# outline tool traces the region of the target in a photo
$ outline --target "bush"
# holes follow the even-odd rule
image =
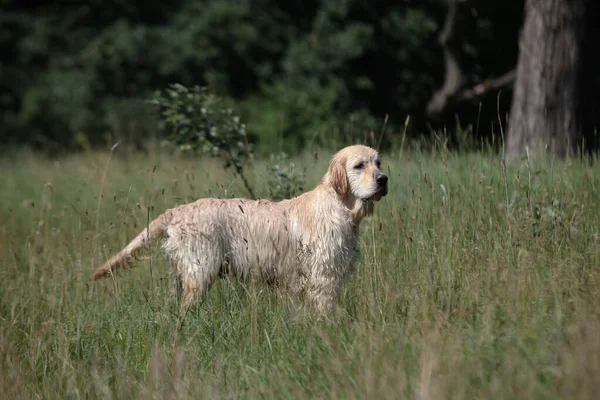
[[[244,162],[251,157],[251,147],[246,132],[246,127],[234,113],[232,108],[226,106],[222,100],[204,88],[198,86],[188,88],[180,84],[172,84],[166,90],[156,92],[151,102],[159,107],[162,120],[162,126],[167,132],[167,142],[175,145],[182,151],[197,151],[223,157],[226,161],[226,167],[232,166],[241,177],[250,195],[254,198],[254,193],[244,174],[243,168]]]
[[[305,183],[305,172],[299,173],[293,161],[291,161],[289,155],[284,152],[280,152],[271,156],[270,169],[271,174],[268,184],[272,200],[277,201],[294,197],[300,194],[304,191]],[[287,163],[287,167],[283,165]]]

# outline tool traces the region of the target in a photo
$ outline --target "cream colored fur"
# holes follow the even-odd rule
[[[319,312],[327,312],[334,307],[341,284],[352,271],[359,256],[358,241],[360,220],[373,212],[375,202],[387,193],[387,177],[380,172],[377,152],[369,147],[356,145],[344,148],[334,155],[326,174],[315,189],[292,199],[276,202],[261,200],[207,198],[168,210],[156,219],[124,249],[96,271],[93,280],[110,275],[115,268],[131,263],[139,252],[146,248],[149,240],[164,239],[164,251],[177,277],[182,296],[182,303],[186,308],[199,296],[203,295],[219,275],[228,273],[242,279],[253,276],[267,282],[277,282],[296,292],[304,290],[308,299],[313,302]]]

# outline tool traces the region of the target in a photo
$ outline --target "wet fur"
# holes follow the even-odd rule
[[[359,257],[358,241],[360,220],[374,211],[374,197],[379,198],[387,193],[387,178],[379,171],[377,151],[365,146],[349,146],[335,154],[324,177],[315,189],[292,199],[276,202],[261,200],[207,198],[168,210],[157,218],[124,249],[97,270],[93,276],[94,280],[111,275],[116,268],[131,264],[150,241],[162,239],[164,251],[176,275],[181,293],[183,306],[187,307],[199,296],[203,295],[217,278],[224,273],[243,279],[254,276],[265,282],[276,282],[295,292],[303,291],[319,312],[326,313],[334,307],[341,284],[352,272]]]

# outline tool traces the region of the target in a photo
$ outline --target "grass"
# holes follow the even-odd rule
[[[160,154],[128,154],[116,149],[114,153],[93,152],[52,160],[22,150],[0,160],[0,390],[8,398],[260,398],[304,397],[331,398],[516,398],[533,399],[594,398],[600,390],[600,168],[573,160],[559,161],[535,157],[510,163],[506,183],[499,158],[490,154],[406,151],[386,155],[384,166],[390,173],[390,192],[362,228],[362,259],[355,276],[345,287],[340,299],[340,311],[329,320],[322,320],[265,287],[220,281],[191,313],[182,332],[176,332],[176,303],[167,265],[157,249],[137,267],[112,280],[89,285],[87,279],[95,267],[165,209],[199,197],[245,195],[242,184],[216,162]],[[324,172],[330,153],[322,151],[316,160],[308,153],[295,157],[296,165],[306,166],[307,186],[315,185]],[[248,172],[259,197],[269,195],[267,165],[259,160]]]

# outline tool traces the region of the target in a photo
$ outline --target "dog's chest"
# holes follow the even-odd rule
[[[356,232],[351,224],[333,219],[321,221],[308,228],[297,221],[292,221],[291,229],[297,239],[298,263],[309,273],[317,272],[337,276],[343,276],[352,270],[359,256],[358,243]]]

